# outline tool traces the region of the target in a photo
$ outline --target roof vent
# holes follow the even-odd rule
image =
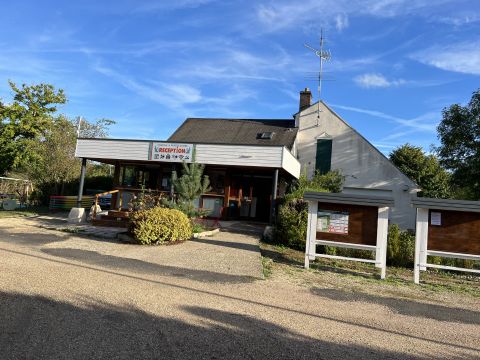
[[[263,132],[261,133],[257,133],[257,139],[261,139],[270,140],[273,138],[274,132]]]

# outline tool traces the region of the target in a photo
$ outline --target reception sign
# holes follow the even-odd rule
[[[167,143],[151,143],[151,150],[149,158],[154,161],[177,162],[185,162],[190,163],[193,159],[193,144]]]

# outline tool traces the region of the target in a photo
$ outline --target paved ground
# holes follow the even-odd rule
[[[78,237],[77,235],[37,228],[27,219],[1,219],[0,227],[0,359],[92,359],[97,358],[142,359],[229,359],[343,359],[354,358],[377,359],[472,359],[480,357],[480,307],[477,299],[467,298],[454,308],[449,300],[400,299],[384,294],[368,294],[359,289],[353,293],[338,283],[335,287],[322,283],[303,284],[296,280],[295,274],[275,273],[266,280],[260,279],[260,262],[256,236],[222,232],[214,238],[161,247],[143,247]]]

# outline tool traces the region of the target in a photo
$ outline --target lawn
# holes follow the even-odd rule
[[[44,207],[34,206],[36,207],[31,207],[14,210],[9,211],[1,209],[0,210],[0,219],[2,218],[23,217],[36,216],[40,214],[43,214],[48,213],[48,207]]]
[[[318,259],[310,265],[310,270],[304,271],[304,252],[277,245],[261,242],[261,248],[264,270],[264,274],[268,275],[277,273],[290,278],[293,282],[300,283],[308,287],[329,284],[336,287],[349,288],[353,291],[357,289],[362,291],[389,294],[404,298],[417,298],[423,296],[435,295],[462,294],[469,295],[475,298],[480,298],[480,276],[464,273],[433,270],[422,272],[420,285],[414,285],[413,280],[413,269],[387,266],[387,278],[383,281],[379,280],[379,272],[372,264],[330,259]]]

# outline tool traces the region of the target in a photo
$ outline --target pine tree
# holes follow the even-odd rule
[[[172,181],[175,191],[178,195],[178,200],[180,204],[186,205],[187,209],[190,211],[194,209],[194,202],[201,194],[209,192],[211,190],[209,177],[203,174],[205,166],[201,164],[193,163],[187,164],[183,162],[182,176],[178,178],[176,171],[172,171]]]

